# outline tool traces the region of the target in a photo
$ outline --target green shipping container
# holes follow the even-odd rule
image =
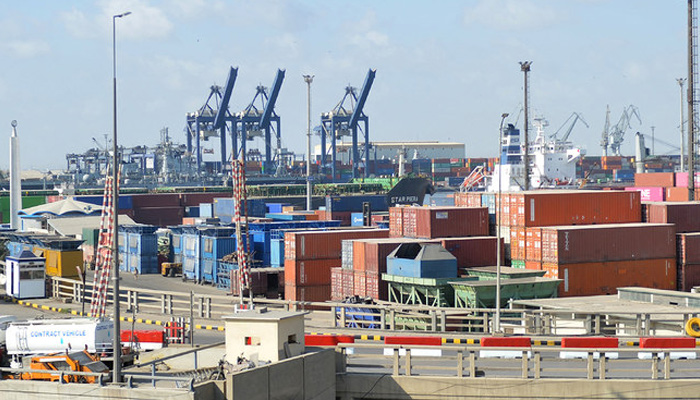
[[[46,196],[22,196],[22,209],[24,209],[44,204],[46,203]],[[10,223],[10,200],[9,196],[2,196],[0,199],[0,213],[2,216],[2,223]]]

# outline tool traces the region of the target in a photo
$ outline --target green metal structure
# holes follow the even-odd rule
[[[501,304],[507,304],[509,299],[519,300],[526,299],[552,298],[557,297],[558,287],[562,280],[539,277],[527,277],[529,278],[501,279]],[[466,281],[458,281],[452,280],[448,283],[452,286],[454,294],[454,303],[456,308],[494,308],[496,296],[496,280]]]

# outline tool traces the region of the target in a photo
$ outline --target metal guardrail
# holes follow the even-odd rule
[[[382,373],[397,376],[432,376],[475,377],[490,376],[528,379],[553,378],[579,378],[604,380],[613,378],[634,379],[677,379],[697,377],[700,372],[700,359],[687,359],[687,354],[693,354],[697,358],[700,349],[652,349],[604,348],[600,349],[584,348],[536,348],[457,346],[418,346],[341,343],[335,349],[343,355],[340,373],[357,372]],[[505,356],[486,357],[481,355],[481,351],[511,353]],[[572,358],[560,358],[561,351],[579,354]],[[440,355],[425,355],[426,351],[441,349]],[[685,359],[673,356],[679,353],[686,354]],[[645,353],[646,357],[639,357],[639,353]],[[378,349],[389,352],[376,353]],[[422,351],[421,356],[414,355]]]
[[[350,326],[383,330],[409,330],[433,332],[490,333],[493,327],[494,309],[466,309],[396,304],[381,302],[372,305],[325,302],[304,302],[255,298],[255,304],[288,310],[300,310],[311,309],[333,312],[332,322],[327,328]],[[688,320],[699,315],[681,311],[675,312],[585,312],[556,310],[503,309],[501,316],[501,324],[505,329],[539,336],[583,334],[631,336],[650,336],[661,330],[681,333]],[[238,298],[234,296],[176,292],[128,288],[120,291],[120,301],[133,313],[141,312],[169,316],[191,316],[204,319],[217,319],[230,314],[238,302]],[[83,295],[88,302],[92,294],[92,286],[89,282],[84,287],[80,280],[51,277],[51,295],[55,298],[70,298],[75,304],[80,304]],[[112,300],[110,295],[107,301],[111,304]],[[369,311],[356,311],[362,308]]]

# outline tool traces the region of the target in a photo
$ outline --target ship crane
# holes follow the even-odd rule
[[[603,149],[603,154],[607,157],[609,148],[612,154],[616,156],[620,156],[620,148],[624,140],[624,136],[626,131],[631,128],[632,117],[636,117],[637,121],[641,124],[641,120],[638,108],[633,105],[628,105],[623,111],[618,122],[614,126],[610,126],[609,117],[609,106],[606,112],[606,123],[602,135],[601,146]]]
[[[285,70],[278,69],[271,90],[259,84],[252,101],[244,110],[237,114],[238,120],[238,125],[235,132],[241,139],[241,146],[240,151],[245,161],[247,141],[252,141],[257,137],[264,137],[264,155],[263,172],[275,171],[274,161],[280,162],[281,144],[281,135],[280,118],[274,110],[275,106],[285,75]],[[237,158],[238,149],[234,148],[234,159]],[[272,140],[273,133],[275,137],[274,147]]]
[[[352,148],[350,158],[352,165],[352,178],[357,178],[359,174],[358,170],[361,159],[358,143],[358,131],[362,131],[364,138],[364,157],[367,161],[369,157],[369,121],[363,110],[376,74],[376,70],[370,69],[367,75],[359,96],[356,93],[356,88],[347,86],[343,97],[333,110],[321,115],[320,133],[322,154],[321,159],[321,166],[326,167],[328,151],[326,142],[329,138],[331,142],[331,173],[334,180],[338,178],[336,174],[336,165],[337,153],[336,148],[337,140],[345,136],[352,136]],[[367,177],[367,169],[365,167],[363,176]],[[363,122],[363,126],[359,127],[359,122]]]
[[[228,105],[234,85],[236,80],[238,69],[231,67],[229,73],[226,84],[222,94],[222,87],[216,85],[210,86],[210,93],[205,103],[199,110],[187,114],[185,131],[187,138],[187,152],[195,155],[196,161],[197,171],[201,173],[203,150],[201,144],[202,141],[207,141],[213,137],[219,137],[220,141],[220,145],[221,171],[225,168],[227,158],[226,143],[226,130],[232,131],[236,124],[236,117],[228,112]]]
[[[561,126],[557,130],[554,134],[550,135],[550,138],[556,140],[563,142],[567,141],[574,127],[579,120],[588,128],[590,127],[580,114],[576,112],[573,112]],[[559,140],[557,136],[559,133],[566,125],[572,119],[568,128]]]

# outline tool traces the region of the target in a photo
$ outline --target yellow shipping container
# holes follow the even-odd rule
[[[37,256],[46,258],[46,275],[67,278],[77,278],[79,275],[76,267],[82,267],[83,263],[83,254],[82,250],[58,250],[39,247],[35,247],[33,251]]]

